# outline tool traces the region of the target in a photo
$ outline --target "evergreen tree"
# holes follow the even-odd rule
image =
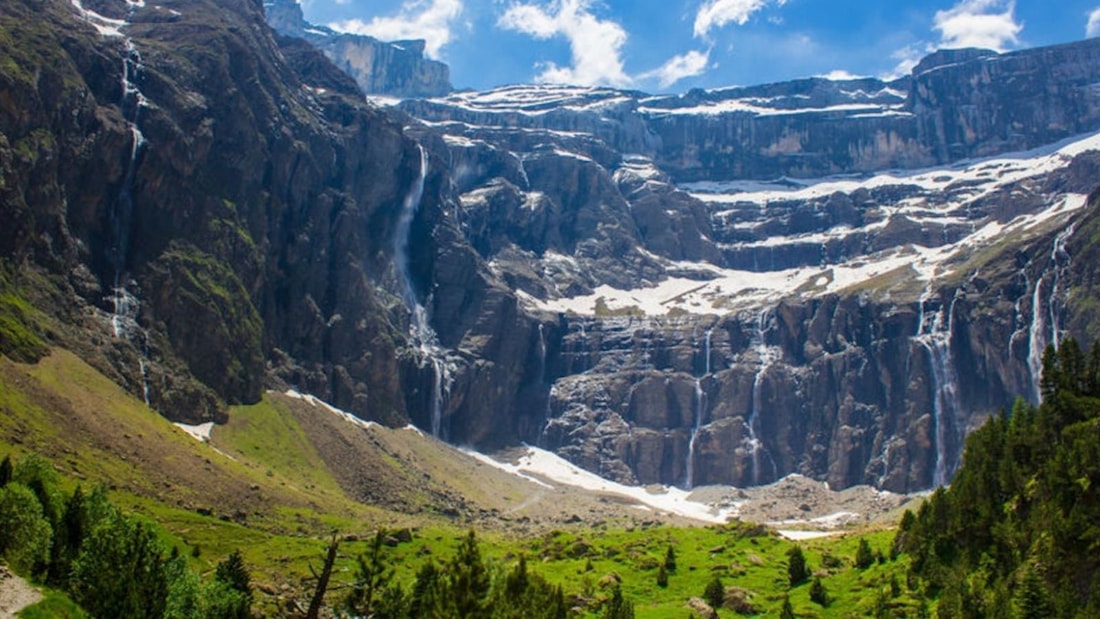
[[[85,542],[77,559],[73,564],[72,591],[74,600],[94,617],[125,617],[129,619],[160,619],[165,611],[169,585],[163,546],[150,526],[116,512],[97,525]]]
[[[466,619],[475,619],[488,616],[486,605],[487,598],[490,588],[490,576],[482,560],[474,532],[471,530],[460,544],[456,554],[449,566],[450,599],[459,617]]]
[[[6,455],[2,461],[0,461],[0,488],[4,487],[12,480],[13,472],[13,467],[10,455]]]
[[[47,582],[57,588],[63,589],[67,588],[72,565],[89,530],[89,516],[85,496],[82,488],[78,486],[66,502],[62,516],[52,544],[49,568],[47,574]]]
[[[828,606],[830,601],[827,590],[820,577],[815,576],[811,585],[809,593],[810,600],[824,607]]]
[[[1034,564],[1024,568],[1022,579],[1017,589],[1014,601],[1015,609],[1014,618],[1019,619],[1043,619],[1054,616],[1054,609],[1046,585],[1043,581],[1038,569]]]
[[[657,578],[656,582],[659,588],[668,588],[669,580],[668,572],[663,564],[658,569]]]
[[[792,605],[791,605],[789,596],[785,596],[783,605],[780,612],[779,619],[795,619]]]
[[[634,619],[635,616],[633,604],[624,598],[622,594],[620,585],[616,583],[612,591],[612,596],[605,605],[602,619]]]
[[[670,544],[667,549],[663,567],[670,573],[675,572],[677,568],[676,561],[676,554],[673,547]]]
[[[237,592],[238,596],[221,595],[226,608],[219,613],[225,619],[249,619],[251,615],[251,606],[253,599],[253,594],[251,586],[251,577],[238,550],[234,550],[227,558],[218,564],[215,571],[215,581],[223,583],[230,592]]]
[[[442,574],[433,561],[429,560],[423,564],[418,572],[410,594],[409,613],[410,618],[429,617],[443,617],[448,616],[445,612],[445,585]]]
[[[810,570],[806,562],[802,549],[796,545],[787,551],[788,561],[788,582],[790,587],[796,587],[808,581],[811,574]]]
[[[703,594],[703,599],[713,608],[717,609],[722,607],[724,603],[725,593],[725,587],[719,576],[714,576],[708,583]]]
[[[861,538],[859,544],[855,557],[855,564],[858,569],[865,570],[875,563],[875,558],[868,542],[863,538]]]
[[[356,562],[355,580],[352,585],[352,589],[345,601],[345,607],[352,615],[371,616],[374,612],[393,575],[393,569],[387,565],[382,554],[384,542],[384,531],[378,530],[375,535],[367,551],[357,557]]]
[[[42,507],[34,493],[30,489],[18,482],[10,482],[0,490],[0,556],[19,571],[32,571],[45,564],[49,556],[53,531],[50,524],[43,514]]]

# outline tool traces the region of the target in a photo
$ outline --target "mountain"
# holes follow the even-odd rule
[[[328,27],[314,25],[305,21],[300,4],[295,0],[273,0],[264,4],[265,13],[269,24],[282,35],[307,40],[347,74],[353,77],[364,93],[400,97],[428,97],[448,94],[452,89],[449,78],[449,68],[446,64],[424,58],[425,44],[423,40],[384,42],[368,36],[335,32]]]
[[[1096,337],[1094,236],[1100,137],[1098,40],[1002,55],[979,51],[938,52],[903,80],[813,80],[668,97],[608,89],[520,86],[377,106],[310,41],[276,34],[268,24],[276,11],[251,0],[171,0],[154,6],[115,0],[13,0],[0,7],[0,310],[0,351],[26,362],[66,347],[172,421],[225,422],[228,404],[257,402],[265,390],[305,392],[364,419],[401,427],[410,421],[439,438],[483,449],[536,443],[612,480],[629,483],[760,485],[796,472],[839,488],[868,483],[903,493],[946,483],[958,466],[964,434],[1020,394],[1035,399],[1041,350],[1068,330],[1082,340]],[[406,65],[393,55],[383,73],[397,77]]]

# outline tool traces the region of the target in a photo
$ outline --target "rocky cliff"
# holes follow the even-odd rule
[[[306,40],[320,50],[336,65],[354,79],[364,93],[401,97],[430,97],[446,95],[452,90],[449,75],[449,68],[446,64],[425,58],[425,44],[423,40],[383,42],[369,36],[340,33],[323,26],[316,26],[305,21],[300,4],[295,0],[273,0],[264,4],[268,23],[282,35]]]
[[[600,88],[518,87],[379,108],[364,100],[355,82],[303,40],[273,33],[258,2],[190,0],[142,6],[120,0],[13,0],[0,7],[0,292],[0,344],[6,354],[30,361],[49,343],[74,349],[164,415],[189,422],[222,418],[225,403],[255,401],[263,388],[293,386],[370,420],[415,424],[445,440],[486,448],[524,441],[542,444],[603,475],[634,483],[759,485],[795,471],[840,487],[866,482],[902,492],[946,483],[957,465],[966,431],[1020,394],[1034,399],[1041,351],[1067,332],[1094,337],[1096,203],[1088,198],[1100,178],[1093,82],[1100,70],[1097,41],[1001,56],[983,52],[939,53],[899,82],[815,80],[663,98]]]

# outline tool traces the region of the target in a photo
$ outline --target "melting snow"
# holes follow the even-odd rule
[[[303,394],[294,390],[289,390],[285,392],[285,396],[305,401],[315,407],[321,407],[328,411],[341,417],[351,423],[364,429],[368,429],[378,426],[374,422],[366,421],[361,419],[353,414],[335,407],[314,396],[307,394]]]
[[[210,442],[212,430],[215,424],[212,421],[197,425],[191,425],[180,423],[173,424],[181,429],[189,435],[201,442],[207,443]]]
[[[593,473],[583,470],[551,452],[528,446],[525,453],[516,464],[502,463],[481,454],[470,454],[485,463],[548,487],[545,483],[530,479],[531,474],[559,484],[631,498],[644,506],[654,510],[706,522],[723,523],[736,516],[736,508],[718,510],[711,506],[689,499],[690,493],[677,488],[663,487],[655,493],[641,487],[628,486],[604,479]]]

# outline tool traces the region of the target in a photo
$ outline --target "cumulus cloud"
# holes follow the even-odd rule
[[[730,23],[744,25],[753,14],[773,3],[779,6],[784,5],[787,0],[706,0],[697,12],[694,24],[694,35],[701,38],[707,36],[711,30],[722,27]]]
[[[1086,27],[1086,37],[1093,37],[1100,36],[1100,7],[1092,11],[1089,15]]]
[[[628,38],[626,31],[616,22],[600,19],[591,13],[591,0],[555,0],[549,4],[543,5],[517,3],[510,6],[497,21],[499,27],[529,35],[539,40],[562,36],[570,42],[571,66],[563,67],[551,62],[541,63],[542,72],[535,78],[542,82],[582,85],[606,85],[624,87],[630,85],[633,81],[623,68],[622,49]]]
[[[328,27],[340,32],[368,35],[386,41],[409,39],[425,39],[425,52],[429,57],[438,59],[442,48],[450,42],[455,22],[463,10],[462,0],[411,0],[402,5],[396,16],[375,17],[368,22],[356,19],[332,23]]]
[[[1024,26],[1017,21],[1014,14],[1016,0],[961,0],[951,9],[937,11],[934,16],[934,29],[941,33],[941,46],[951,48],[974,47],[1003,51],[1019,43],[1018,37]]]
[[[710,50],[704,52],[692,50],[686,53],[674,56],[661,66],[657,68],[639,75],[639,79],[655,79],[661,88],[666,88],[683,79],[702,74],[707,68],[709,62]]]

